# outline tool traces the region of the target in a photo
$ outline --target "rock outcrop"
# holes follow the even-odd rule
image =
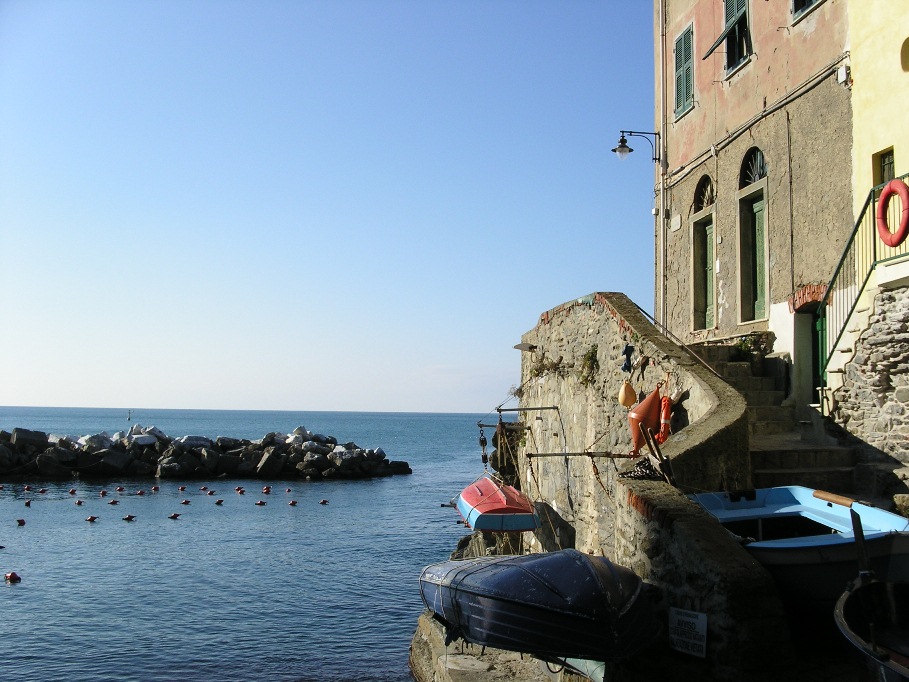
[[[127,432],[91,434],[77,439],[19,428],[11,432],[0,431],[0,478],[39,476],[44,478],[107,477],[209,478],[219,476],[272,479],[360,479],[413,473],[406,461],[389,461],[382,448],[364,449],[352,442],[339,445],[336,437],[313,433],[301,426],[287,434],[273,432],[256,441],[219,436],[213,440],[207,437],[189,435],[171,439],[158,428],[135,425]]]

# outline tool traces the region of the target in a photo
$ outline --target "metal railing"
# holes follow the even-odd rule
[[[896,247],[889,247],[878,237],[876,214],[879,197],[884,183],[870,190],[842,256],[827,287],[826,294],[818,309],[818,315],[823,325],[821,339],[825,346],[819,354],[820,375],[826,378],[827,370],[873,271],[881,263],[906,256],[909,252],[909,239]],[[902,207],[900,201],[890,201],[888,208],[888,224],[892,231],[898,226]],[[897,178],[904,181],[909,178],[907,174]]]

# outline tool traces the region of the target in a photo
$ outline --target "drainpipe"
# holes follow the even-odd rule
[[[660,33],[659,62],[660,96],[658,130],[660,134],[659,139],[660,148],[658,177],[659,181],[659,210],[660,270],[660,310],[659,317],[664,328],[668,328],[666,295],[667,281],[667,235],[666,198],[665,194],[666,182],[665,178],[667,165],[666,142],[666,86],[665,63],[666,49],[665,6],[666,0],[660,0],[659,11],[659,29]]]

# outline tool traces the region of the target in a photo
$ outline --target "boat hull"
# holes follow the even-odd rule
[[[850,505],[829,501],[830,495],[798,486],[789,486],[732,493],[707,493],[689,496],[743,542],[745,548],[772,575],[782,596],[788,600],[832,605],[855,576],[858,565],[858,556],[849,508],[858,514],[862,525],[870,567],[879,575],[886,575],[909,564],[909,519],[857,502]]]
[[[521,532],[532,531],[540,527],[539,517],[531,501],[514,487],[503,484],[488,476],[483,476],[464,488],[455,500],[455,506],[469,528],[486,532]]]
[[[834,614],[837,626],[843,635],[866,656],[870,668],[879,682],[895,682],[909,679],[909,582],[888,582],[859,578],[845,591],[837,602]]]
[[[532,654],[545,659],[570,658],[609,661],[631,656],[653,640],[659,629],[650,600],[640,579],[628,569],[614,565],[603,557],[591,557],[573,550],[518,556],[490,557],[445,562],[427,567],[419,578],[424,604],[445,627],[452,638],[461,638],[470,643]]]

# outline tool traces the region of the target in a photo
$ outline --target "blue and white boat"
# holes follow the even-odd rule
[[[835,602],[855,575],[858,557],[849,509],[857,512],[864,534],[866,551],[871,569],[880,574],[889,574],[891,563],[909,560],[909,519],[843,496],[799,486],[787,486],[744,491],[704,493],[689,496],[739,539],[747,551],[771,573],[783,597],[804,602]]]

